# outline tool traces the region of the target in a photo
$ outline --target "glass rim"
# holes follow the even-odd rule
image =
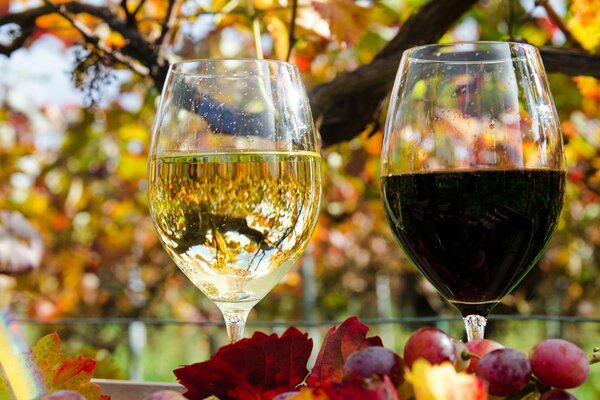
[[[169,72],[184,75],[210,78],[211,77],[216,77],[223,76],[223,73],[218,73],[186,71],[182,68],[192,65],[203,65],[210,66],[225,65],[229,63],[233,64],[238,63],[242,65],[253,65],[275,66],[278,68],[290,68],[297,72],[298,70],[297,66],[287,61],[272,59],[268,59],[235,57],[233,58],[201,58],[180,60],[169,64]],[[252,76],[252,73],[242,73],[244,72],[231,75],[228,77],[241,77]]]
[[[430,57],[416,55],[414,54],[428,50],[432,52],[436,49],[452,48],[473,46],[475,48],[470,51],[478,51],[477,46],[482,48],[478,50],[485,50],[486,45],[490,49],[499,48],[520,49],[526,52],[531,52],[538,53],[537,47],[528,43],[512,41],[479,41],[464,41],[441,43],[434,43],[415,46],[405,50],[403,56],[414,62],[442,63],[455,64],[472,64],[474,63],[481,64],[502,62],[519,60],[524,57],[521,55],[512,55],[509,57],[496,57],[491,59],[469,60],[441,60]],[[455,54],[462,52],[460,51],[454,51]]]

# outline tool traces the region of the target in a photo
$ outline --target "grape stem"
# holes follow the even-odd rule
[[[534,375],[532,375],[531,378],[532,383],[533,383],[537,386],[538,390],[541,393],[545,393],[543,392],[553,389],[548,385],[546,384],[541,381]]]
[[[594,347],[592,355],[591,353],[588,358],[591,365],[592,364],[599,363],[600,361],[600,348],[595,348]]]
[[[461,357],[463,361],[466,361],[472,359],[472,358],[479,359],[482,357],[474,353],[467,350],[463,350],[461,353]]]

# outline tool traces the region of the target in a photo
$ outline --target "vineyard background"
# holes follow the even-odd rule
[[[299,67],[313,100],[337,77],[372,63],[410,19],[430,4],[420,0],[176,0],[98,0],[87,2],[15,0],[0,0],[0,129],[0,304],[11,316],[20,319],[30,339],[55,328],[74,351],[84,351],[100,360],[98,377],[140,377],[172,381],[170,370],[180,364],[199,360],[223,342],[218,311],[179,271],[160,246],[148,213],[146,195],[147,149],[164,67],[169,60],[214,57],[255,57],[258,51],[268,58],[288,59]],[[319,225],[306,254],[275,290],[250,313],[250,329],[277,330],[278,321],[309,327],[318,338],[329,321],[356,315],[368,320],[391,346],[399,346],[410,328],[432,322],[460,333],[456,314],[414,270],[395,243],[385,221],[379,194],[379,156],[386,102],[356,135],[341,113],[333,126],[318,108],[315,116],[323,128],[324,197]],[[519,287],[494,310],[496,314],[566,316],[596,319],[600,316],[600,223],[600,84],[594,77],[552,72],[548,75],[564,131],[569,179],[565,205],[559,228],[544,257]],[[600,0],[542,1],[479,1],[453,22],[440,40],[524,40],[538,46],[577,49],[593,58],[600,50]],[[567,336],[581,342],[599,335],[598,323],[516,322],[491,322],[490,335],[516,341],[515,330]],[[129,30],[155,44],[156,57],[146,64],[132,52]],[[146,353],[136,353],[135,346],[147,339]],[[174,336],[184,339],[186,346],[172,346]],[[175,321],[188,321],[201,325],[179,326]],[[398,325],[395,318],[418,318]],[[320,329],[310,327],[325,320]]]

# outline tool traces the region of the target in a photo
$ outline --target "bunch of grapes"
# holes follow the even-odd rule
[[[587,378],[591,361],[582,350],[573,343],[560,339],[545,339],[532,348],[528,356],[517,350],[506,347],[492,340],[482,339],[464,343],[435,328],[427,327],[418,330],[411,335],[405,344],[402,357],[387,348],[373,347],[355,352],[346,361],[344,367],[344,380],[348,381],[380,379],[386,376],[399,388],[404,381],[403,373],[418,359],[422,358],[433,364],[450,363],[459,371],[474,374],[484,381],[490,396],[520,398],[538,392],[541,400],[565,400],[576,399],[573,395],[565,390],[580,386]]]
[[[435,328],[427,327],[415,331],[408,339],[404,347],[403,358],[386,349],[367,349],[354,353],[347,361],[345,367],[346,376],[367,378],[373,375],[383,376],[388,375],[397,385],[403,381],[397,370],[405,366],[410,369],[415,361],[420,358],[426,359],[431,365],[449,362],[455,366],[456,370],[474,374],[484,380],[490,395],[500,397],[519,396],[537,392],[541,394],[540,400],[563,400],[576,398],[565,390],[576,388],[586,380],[589,371],[590,361],[584,351],[572,343],[561,339],[545,339],[532,348],[528,356],[515,349],[505,347],[499,343],[488,339],[481,339],[464,343]],[[383,356],[388,351],[390,355]]]

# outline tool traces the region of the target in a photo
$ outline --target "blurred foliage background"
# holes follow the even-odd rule
[[[159,244],[147,209],[146,190],[147,151],[158,95],[151,83],[126,69],[109,69],[79,45],[81,32],[58,14],[37,19],[34,39],[8,57],[0,56],[0,211],[0,304],[20,318],[50,322],[72,318],[146,318],[191,321],[221,321],[218,311],[178,270]],[[354,314],[364,318],[446,315],[457,315],[406,260],[386,225],[379,193],[379,158],[382,130],[377,127],[348,142],[323,148],[324,195],[319,225],[307,253],[278,287],[254,309],[249,321],[287,321],[341,319]],[[551,74],[549,78],[561,120],[566,146],[569,183],[560,225],[544,257],[517,289],[494,311],[503,314],[538,314],[598,317],[600,305],[600,223],[600,83],[593,78]],[[299,2],[291,61],[300,68],[308,89],[368,62],[393,37],[406,18],[425,2],[421,0],[315,0]],[[255,57],[257,34],[265,57],[286,59],[290,41],[290,3],[286,0],[185,0],[176,3],[179,8],[168,51],[180,58]],[[568,46],[561,30],[534,1],[482,0],[446,33],[441,41],[518,39],[540,46]],[[551,1],[573,35],[592,53],[600,52],[600,1],[596,0]],[[104,329],[60,325],[61,337],[86,345],[97,358],[107,357],[105,351],[118,355],[125,327],[106,324]],[[166,1],[145,0],[138,15],[140,29],[149,37],[160,35]],[[123,37],[86,14],[79,16],[108,47],[124,46]],[[18,12],[41,3],[33,0],[0,0],[0,14]],[[117,0],[94,1],[122,13]],[[102,376],[124,376],[107,363]],[[8,40],[9,28],[0,32],[0,40]],[[80,71],[95,67],[94,73],[82,76]]]

